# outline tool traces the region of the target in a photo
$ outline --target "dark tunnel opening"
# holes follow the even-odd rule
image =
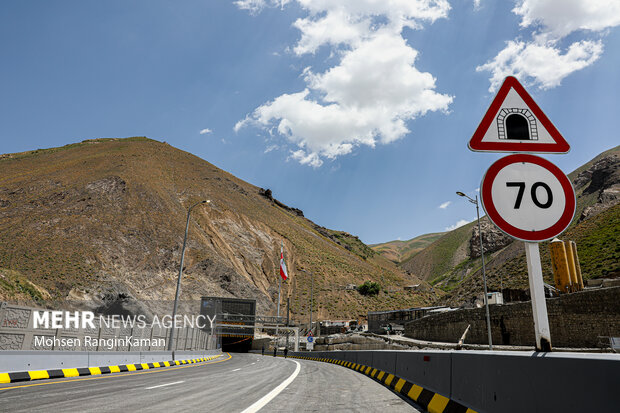
[[[507,117],[505,122],[506,126],[507,135],[507,139],[514,140],[530,140],[529,127],[528,120],[523,116],[519,114],[512,114]]]
[[[252,346],[253,337],[222,337],[222,351],[225,352],[246,353],[250,351]]]

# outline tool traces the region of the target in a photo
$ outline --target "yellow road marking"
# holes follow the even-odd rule
[[[36,371],[30,371],[28,372],[31,380],[44,379],[48,379],[49,377],[47,370],[40,370]]]
[[[417,401],[417,400],[421,393],[423,389],[423,388],[419,386],[414,384],[408,393],[408,396],[414,400]]]
[[[428,409],[429,413],[442,413],[449,401],[449,399],[445,397],[438,394],[435,394],[431,400],[428,406]]]
[[[4,387],[0,387],[0,391],[13,389],[57,384],[68,383],[72,382],[93,380],[110,379],[132,375],[151,374],[162,373],[185,368],[198,367],[202,367],[227,361],[233,357],[227,352],[228,358],[198,365],[193,365],[174,367],[167,369],[162,369],[138,372],[134,373],[124,373],[112,375],[103,375],[95,377],[87,377],[76,379],[55,381],[29,384],[16,386]],[[72,377],[67,375],[66,371],[70,371],[75,370],[76,374],[78,369],[63,369],[66,377]]]
[[[406,381],[402,379],[399,379],[396,384],[395,387],[395,391],[399,393],[401,393],[400,392]]]
[[[385,385],[388,386],[389,386],[394,378],[394,375],[390,374],[389,374],[385,381]]]
[[[8,373],[0,373],[0,383],[10,383],[10,379]]]
[[[89,370],[92,376],[93,375],[100,375],[102,374],[100,368],[98,367],[90,367]]]
[[[119,366],[110,366],[110,369],[111,373],[116,373],[120,372],[120,370]]]
[[[77,368],[71,368],[67,369],[62,369],[64,377],[75,377],[79,376],[79,372],[78,372]]]
[[[377,376],[377,381],[378,379],[380,382],[383,377],[385,373],[382,371],[381,370]]]

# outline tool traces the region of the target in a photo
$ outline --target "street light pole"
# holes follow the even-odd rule
[[[483,247],[480,216],[479,213],[479,205],[477,195],[476,195],[474,200],[462,192],[456,192],[457,195],[467,198],[471,203],[475,204],[477,213],[477,220],[479,232],[480,249],[482,264],[483,279],[484,291],[484,301],[486,312],[486,320],[488,336],[489,348],[492,352],[493,351],[491,328],[489,306],[488,301],[488,297],[486,277],[485,263]]]
[[[307,274],[310,274],[311,278],[311,288],[310,307],[310,316],[309,331],[312,331],[313,310],[313,292],[314,276],[313,272],[303,270],[301,270]]]
[[[168,345],[168,351],[172,351],[172,347],[174,338],[175,327],[174,322],[176,315],[178,307],[178,300],[180,295],[181,281],[183,268],[185,248],[186,248],[191,210],[198,205],[203,204],[207,204],[211,202],[210,200],[204,200],[194,204],[188,209],[186,225],[184,238],[182,250],[181,255],[181,259],[178,278],[177,281],[176,291],[174,304],[172,318],[172,325],[171,327]]]
[[[314,277],[312,271],[311,274],[311,294],[310,313],[310,332],[312,332],[312,324],[313,306],[313,279]]]

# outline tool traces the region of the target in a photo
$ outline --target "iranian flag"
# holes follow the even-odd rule
[[[289,277],[288,276],[287,269],[284,261],[283,250],[281,247],[280,271],[280,275],[284,281],[285,280]]]

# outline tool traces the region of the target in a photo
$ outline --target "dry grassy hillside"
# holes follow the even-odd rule
[[[85,141],[63,147],[0,156],[0,299],[46,301],[70,298],[110,300],[120,297],[160,300],[173,299],[187,210],[191,203],[210,198],[212,205],[193,209],[186,255],[182,299],[196,299],[203,295],[223,295],[258,299],[260,313],[274,313],[277,294],[277,273],[280,243],[284,242],[290,278],[283,286],[283,297],[290,297],[293,317],[305,321],[309,311],[310,272],[315,276],[315,317],[330,318],[356,317],[370,310],[420,305],[431,301],[430,293],[411,294],[403,291],[402,286],[420,281],[406,274],[351,235],[322,228],[303,217],[302,212],[279,203],[266,191],[242,181],[197,157],[162,143],[144,138]],[[366,298],[353,291],[344,291],[341,287],[349,283],[360,284],[367,280],[379,282],[384,289],[378,297]]]
[[[433,233],[429,234],[424,234],[406,241],[397,240],[379,244],[369,245],[372,249],[391,261],[397,264],[406,261],[444,235],[444,233]]]

